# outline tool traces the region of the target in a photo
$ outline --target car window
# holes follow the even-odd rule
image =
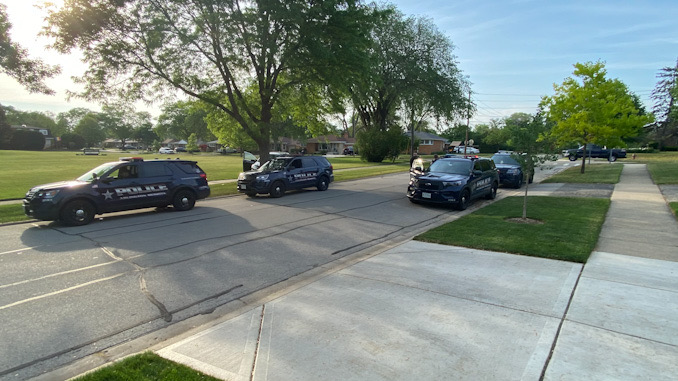
[[[471,162],[464,160],[438,160],[432,164],[430,168],[430,172],[440,172],[444,173],[455,174],[468,175],[470,171],[471,167]]]
[[[159,162],[146,162],[140,169],[140,176],[143,178],[163,176],[167,176],[172,174],[171,170],[163,163]]]
[[[491,157],[495,164],[520,165],[519,164],[519,163],[509,155],[495,155]]]
[[[309,157],[305,157],[301,159],[303,167],[304,168],[311,168],[319,166],[317,164],[314,159]]]
[[[202,173],[202,171],[196,164],[189,162],[173,162],[174,165],[184,172],[188,174],[197,174]]]
[[[480,161],[475,161],[474,164],[474,170],[478,170],[482,171],[483,169]]]
[[[112,172],[109,176],[115,178],[119,179],[138,178],[138,173],[137,166],[128,164],[126,165],[122,165]]]
[[[484,171],[488,171],[492,169],[491,166],[491,162],[488,160],[480,160],[479,162],[481,165],[481,169]]]
[[[299,169],[302,168],[302,161],[299,159],[296,159],[292,160],[288,167],[289,170]]]

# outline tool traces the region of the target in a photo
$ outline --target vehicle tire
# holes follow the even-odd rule
[[[464,210],[468,207],[470,199],[470,193],[468,189],[464,189],[466,190],[463,190],[456,206],[457,210]]]
[[[568,157],[570,161],[576,161],[577,159],[576,155],[569,155],[569,157]]]
[[[94,219],[95,213],[95,207],[91,202],[83,199],[78,200],[74,200],[67,203],[60,211],[60,220],[64,223],[71,226],[80,226],[89,224]]]
[[[257,194],[257,192],[246,192],[246,194],[247,196],[252,198],[256,196]]]
[[[327,190],[329,185],[329,181],[327,177],[325,176],[321,176],[318,181],[317,188],[318,191],[325,191]]]
[[[497,194],[498,185],[497,183],[493,183],[491,187],[490,194],[489,192],[487,196],[486,194],[486,199],[491,200],[495,199]]]
[[[615,162],[617,159],[618,158],[614,155],[613,155],[608,158],[609,162]]]
[[[181,211],[186,211],[191,209],[194,207],[196,200],[196,196],[192,191],[186,190],[179,190],[174,196],[173,201],[173,205],[176,210]]]
[[[275,181],[271,186],[269,193],[271,198],[279,198],[283,196],[285,192],[285,184],[280,181]]]
[[[523,178],[524,177],[520,176],[518,181],[516,182],[515,187],[517,189],[521,188],[523,184]]]

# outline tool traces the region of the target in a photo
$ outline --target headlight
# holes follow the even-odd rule
[[[507,174],[511,174],[513,175],[521,173],[519,172],[521,171],[517,168],[511,168],[507,170]]]
[[[48,191],[42,191],[37,194],[38,197],[45,199],[50,199],[55,197],[59,192],[59,190],[50,190]]]
[[[240,173],[238,177],[238,180],[245,180],[245,176],[244,173]]]
[[[266,174],[262,175],[258,175],[256,178],[257,181],[264,181],[268,180],[269,176],[269,174]]]
[[[451,187],[449,186],[456,187],[462,185],[462,181],[456,181],[452,182],[443,182],[443,187]]]

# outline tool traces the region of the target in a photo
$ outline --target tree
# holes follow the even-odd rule
[[[25,111],[17,110],[11,106],[0,106],[4,108],[6,115],[6,121],[11,125],[23,125],[48,129],[51,131],[56,128],[56,124],[51,114],[49,113],[33,111]]]
[[[9,21],[5,4],[0,4],[0,72],[4,73],[15,79],[31,93],[35,93],[54,94],[54,91],[48,88],[44,81],[47,78],[53,77],[60,72],[59,66],[51,66],[46,64],[39,60],[28,58],[28,51],[12,41],[10,37],[10,29],[12,25]]]
[[[597,62],[577,63],[573,73],[576,78],[569,77],[560,85],[554,85],[555,95],[543,97],[541,107],[545,112],[546,118],[555,124],[550,132],[551,138],[560,144],[565,144],[575,141],[585,146],[589,143],[614,146],[624,144],[622,139],[637,135],[640,128],[652,119],[648,116],[641,116],[635,106],[632,98],[625,84],[617,79],[607,79],[603,62]],[[585,173],[585,161],[583,158],[581,168],[581,173]],[[588,154],[584,150],[584,158]]]
[[[214,140],[214,135],[208,128],[206,120],[207,114],[206,107],[201,102],[190,100],[192,101],[180,101],[166,104],[163,108],[158,120],[156,127],[158,134],[165,138],[186,139],[192,134],[196,134],[197,138],[204,141]]]
[[[57,115],[56,120],[56,130],[52,131],[53,136],[60,136],[65,133],[74,131],[75,127],[80,121],[83,118],[87,115],[93,113],[92,111],[86,108],[78,107],[79,108],[74,108],[66,112],[62,112]]]
[[[106,134],[101,126],[96,114],[90,113],[83,117],[74,128],[74,133],[82,137],[87,147],[97,146],[106,138]]]
[[[148,124],[143,124],[133,131],[132,138],[134,139],[139,143],[141,143],[144,147],[148,148],[149,147],[153,147],[154,143],[160,139],[149,122]]]
[[[549,143],[544,137],[548,131],[547,125],[541,114],[532,115],[524,113],[515,113],[504,119],[504,129],[505,134],[508,138],[508,145],[512,147],[515,151],[512,157],[518,161],[524,169],[523,173],[525,186],[525,190],[522,215],[523,220],[527,219],[527,199],[529,184],[529,180],[534,175],[535,167],[547,160],[551,160],[555,159],[555,155],[544,155],[550,151]]]
[[[195,152],[199,150],[199,148],[197,143],[198,141],[196,133],[192,133],[188,138],[186,147],[189,153],[190,152]]]
[[[385,133],[391,129],[402,130],[398,123],[398,111],[401,110],[408,126],[412,132],[422,125],[423,120],[430,117],[451,119],[456,115],[469,109],[468,104],[463,96],[463,88],[468,86],[457,68],[452,54],[453,44],[426,19],[405,18],[402,13],[391,7],[385,9],[386,17],[380,19],[372,34],[373,43],[369,54],[364,61],[369,65],[363,75],[357,81],[349,84],[347,91],[360,118],[364,129],[379,131]],[[362,136],[371,142],[380,146],[384,144],[387,138],[380,139],[378,134],[363,131],[358,137]],[[367,144],[363,141],[361,155],[365,159]],[[380,161],[378,155],[370,154],[372,160]],[[384,151],[375,148],[374,153]]]
[[[124,98],[153,100],[155,95],[164,95],[175,90],[211,105],[234,120],[258,146],[263,160],[267,160],[271,138],[271,119],[277,105],[290,89],[301,84],[322,83],[332,88],[348,80],[363,62],[360,58],[366,46],[372,12],[354,0],[331,0],[315,2],[300,0],[274,0],[263,2],[240,0],[221,1],[207,0],[143,0],[111,1],[71,0],[59,11],[52,12],[48,17],[48,34],[56,39],[54,47],[63,53],[80,47],[89,68],[81,79],[86,89],[79,95],[91,100],[105,99],[113,95]],[[251,85],[257,90],[252,93],[245,90]]]
[[[675,67],[663,67],[657,75],[659,80],[654,89],[651,96],[655,103],[653,108],[653,112],[657,120],[654,129],[654,136],[657,140],[660,151],[665,141],[678,134],[678,60]]]

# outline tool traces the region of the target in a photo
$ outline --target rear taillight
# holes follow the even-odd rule
[[[331,170],[329,171],[333,171],[333,165],[330,165],[329,169]]]
[[[200,176],[202,178],[206,180],[207,180],[207,177],[205,173],[201,173]]]

